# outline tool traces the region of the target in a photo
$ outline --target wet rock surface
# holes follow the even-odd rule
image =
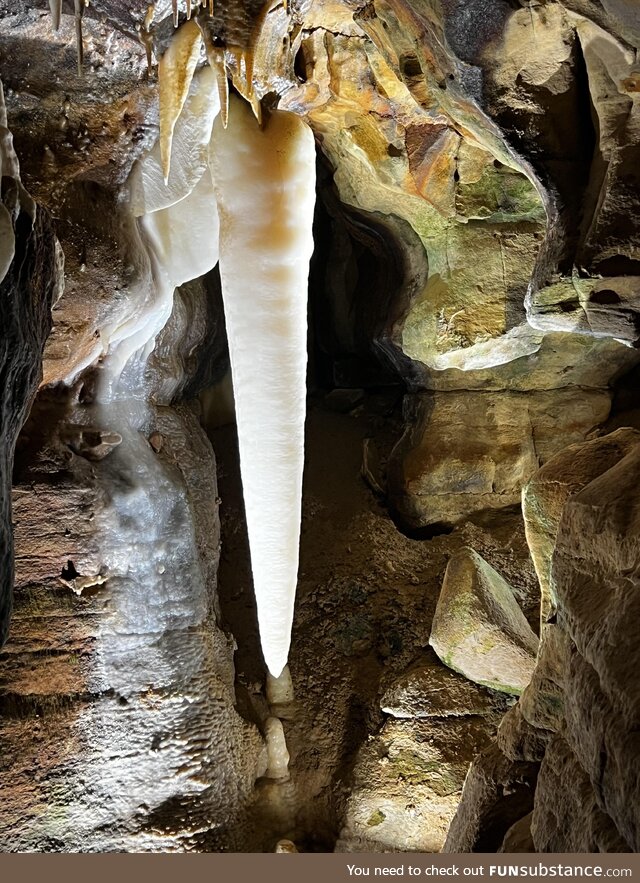
[[[264,747],[258,731],[234,711],[233,645],[217,623],[215,590],[219,535],[213,453],[190,410],[155,409],[147,419],[166,441],[160,454],[153,451],[123,404],[92,410],[92,417],[119,427],[124,440],[108,458],[96,462],[74,453],[68,446],[50,446],[25,467],[36,452],[22,445],[14,494],[17,541],[17,593],[10,639],[1,655],[0,698],[5,800],[0,825],[0,841],[5,851],[167,851],[252,849],[247,814]],[[25,442],[31,432],[36,446],[39,410],[25,429]]]

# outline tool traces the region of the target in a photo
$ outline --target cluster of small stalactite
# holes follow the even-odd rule
[[[223,126],[227,126],[229,98],[229,81],[235,69],[234,85],[250,104],[257,119],[261,123],[261,106],[253,88],[254,48],[266,16],[279,6],[288,11],[287,0],[229,0],[185,0],[184,11],[180,7],[180,0],[172,0],[172,16],[175,33],[168,47],[158,62],[158,72],[160,99],[160,130],[165,178],[169,177],[171,144],[174,127],[186,99],[203,44],[208,62],[215,72]],[[149,72],[152,68],[154,43],[153,30],[156,7],[151,4],[143,21],[137,26],[140,42],[144,45]],[[88,0],[74,0],[74,8],[78,70],[81,75],[83,60],[82,20]],[[62,0],[49,0],[53,27],[56,31],[60,28]]]

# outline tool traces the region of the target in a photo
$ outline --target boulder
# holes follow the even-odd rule
[[[513,824],[506,834],[502,846],[497,853],[530,853],[535,851],[531,833],[531,825],[532,813],[529,813],[518,821]]]
[[[520,694],[529,682],[534,669],[537,644],[537,639],[516,602],[511,586],[479,555],[467,546],[451,558],[446,571],[432,626],[429,642],[441,660],[448,666],[476,683],[508,693]]]
[[[455,813],[472,759],[489,744],[499,715],[451,718],[444,727],[442,720],[428,719],[418,721],[388,720],[378,734],[364,742],[357,755],[353,771],[352,788],[347,802],[343,828],[336,848],[336,852],[379,852],[398,851],[439,852],[443,846],[449,825]]]

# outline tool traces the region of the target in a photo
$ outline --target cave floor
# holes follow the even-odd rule
[[[519,511],[504,510],[460,524],[452,532],[427,539],[410,539],[395,526],[380,495],[376,495],[360,474],[364,439],[373,439],[384,483],[384,463],[399,429],[398,394],[370,394],[352,413],[335,413],[321,397],[310,400],[307,422],[300,571],[290,659],[296,702],[283,722],[290,756],[291,781],[281,785],[263,780],[254,809],[255,851],[272,850],[279,837],[291,838],[301,851],[352,851],[439,850],[456,807],[468,762],[490,740],[510,700],[493,693],[490,711],[481,718],[460,716],[415,720],[394,720],[380,710],[380,697],[385,688],[411,667],[436,660],[427,646],[431,623],[448,558],[462,546],[471,545],[510,582],[533,626],[537,617],[537,587]],[[251,698],[263,692],[264,669],[260,653],[242,505],[235,426],[227,426],[210,432],[218,463],[222,543],[219,589],[224,626],[232,631],[238,646],[235,658],[239,710],[250,717]],[[373,784],[374,805],[366,787]]]

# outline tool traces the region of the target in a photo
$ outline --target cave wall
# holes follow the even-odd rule
[[[47,213],[35,205],[23,186],[20,177],[18,160],[13,148],[11,133],[8,128],[4,96],[0,85],[0,172],[2,179],[2,201],[0,205],[0,324],[2,332],[0,339],[0,645],[6,640],[12,606],[13,560],[13,543],[11,499],[11,486],[14,451],[19,431],[27,416],[42,374],[42,352],[51,327],[51,306],[60,292],[62,277],[62,257]]]
[[[2,344],[10,420],[3,420],[3,506],[9,509],[13,447],[40,380],[40,391],[18,444],[13,480],[13,523],[17,542],[14,609],[0,673],[3,803],[0,821],[0,848],[7,852],[251,850],[255,844],[249,813],[255,779],[265,770],[264,742],[257,728],[235,711],[234,641],[221,625],[216,586],[220,540],[215,457],[194,409],[179,404],[186,392],[192,402],[202,386],[218,381],[227,368],[226,343],[216,278],[197,278],[176,295],[152,359],[128,366],[133,379],[114,400],[104,401],[104,355],[113,336],[127,341],[126,328],[139,329],[157,301],[150,263],[122,192],[131,166],[145,143],[144,122],[153,90],[144,77],[144,51],[129,37],[113,34],[85,80],[77,75],[73,38],[64,28],[50,40],[50,22],[34,8],[3,11],[3,76],[9,96],[11,123],[30,187],[54,218],[38,207],[35,226],[22,211],[16,227],[16,258],[3,283]],[[46,48],[37,67],[27,58],[14,64],[6,55],[20,41],[41,41]],[[3,566],[3,639],[8,632],[12,569]],[[3,528],[2,556],[13,559],[9,516]],[[102,45],[103,24],[85,24],[85,37]],[[3,191],[12,196],[11,179],[3,166]]]
[[[518,705],[507,713],[499,729],[496,743],[474,762],[444,849],[450,852],[484,850],[491,835],[494,848],[512,849],[510,826],[521,825],[529,832],[531,851],[638,852],[637,792],[638,744],[638,705],[635,672],[638,650],[635,610],[638,594],[636,470],[640,451],[638,430],[626,428],[568,448],[549,461],[528,483],[524,497],[525,524],[542,588],[542,630],[536,670]],[[519,805],[510,804],[511,780],[522,778],[526,770],[531,771]]]
[[[533,683],[504,721],[495,743],[473,764],[446,849],[495,850],[525,833],[535,850],[637,849],[636,780],[624,773],[636,760],[634,585],[634,447],[597,475],[572,477],[576,452],[592,452],[610,412],[615,382],[638,363],[638,23],[631,2],[496,3],[423,0],[291,4],[291,20],[280,5],[264,20],[258,3],[246,8],[239,24],[223,3],[210,24],[221,39],[255,33],[253,81],[232,51],[226,70],[238,93],[302,114],[312,128],[321,154],[319,241],[312,281],[312,320],[321,384],[345,388],[401,382],[406,388],[401,437],[389,459],[385,489],[394,517],[406,531],[468,529],[468,518],[512,511],[525,491],[525,519],[543,596],[542,642]],[[34,393],[53,301],[53,329],[45,348],[42,391],[19,445],[14,494],[17,547],[16,608],[0,684],[8,800],[0,824],[4,849],[249,849],[256,846],[248,821],[255,780],[265,767],[260,729],[237,714],[232,640],[222,627],[216,589],[219,530],[215,458],[188,400],[222,378],[227,365],[216,275],[194,280],[177,292],[169,320],[140,379],[149,397],[105,407],[96,395],[112,335],[154,306],[154,288],[124,188],[135,162],[158,141],[155,70],[147,71],[147,47],[161,57],[173,33],[168,9],[146,31],[146,4],[98,0],[84,14],[84,76],[78,76],[71,15],[53,35],[47,11],[37,3],[2,8],[0,73],[7,88],[8,116],[30,192],[48,211],[12,213],[17,254],[0,288],[4,393],[2,432],[4,622],[8,620],[11,541],[8,487],[13,445]],[[378,797],[368,787],[380,745],[398,755],[428,741],[432,724],[389,722],[355,758],[341,846],[386,848],[402,835],[402,813],[374,824]],[[417,818],[410,832],[415,848],[440,848],[471,758],[495,729],[494,712],[463,726],[464,762],[457,765],[446,743],[418,761],[442,765],[453,784],[444,795],[428,780],[388,780],[395,808],[413,786],[438,809]],[[539,502],[540,519],[560,526],[536,542],[526,502],[558,463],[571,497]],[[3,168],[3,203],[10,212],[15,188]],[[137,547],[121,546],[127,530],[141,534]],[[60,298],[61,261],[53,230],[65,256],[65,286]],[[148,530],[159,511],[168,530]],[[27,756],[21,749],[34,731],[38,737]],[[433,837],[419,828],[425,818],[435,827]]]

